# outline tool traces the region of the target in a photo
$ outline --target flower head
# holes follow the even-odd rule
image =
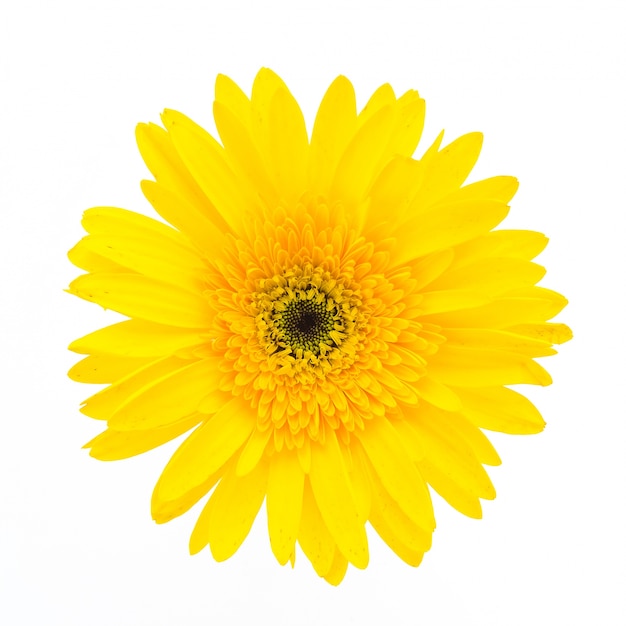
[[[548,385],[551,376],[533,359],[555,353],[551,346],[572,337],[566,325],[548,322],[567,304],[561,295],[537,285],[545,270],[531,261],[548,242],[539,232],[494,229],[505,217],[518,182],[503,175],[463,185],[481,151],[482,135],[473,132],[442,148],[442,134],[420,159],[412,158],[423,128],[425,103],[414,90],[397,98],[389,85],[381,86],[357,115],[353,87],[345,77],[336,78],[324,96],[309,140],[302,113],[283,81],[265,68],[255,78],[250,99],[226,76],[217,77],[214,115],[221,143],[181,113],[166,110],[162,125],[138,125],[137,138],[141,153],[155,180],[141,183],[145,195],[165,223],[119,208],[92,208],[82,220],[88,235],[69,253],[73,263],[88,272],[72,282],[69,292],[130,317],[71,343],[71,350],[88,355],[69,371],[74,380],[108,385],[85,402],[82,411],[108,427],[87,445],[96,459],[117,460],[145,452],[191,430],[165,468],[154,489],[151,514],[159,524],[181,515],[211,491],[189,541],[192,554],[208,545],[217,561],[230,557],[242,543],[265,499],[271,548],[281,565],[295,558],[296,541],[319,575],[338,585],[349,563],[362,569],[368,564],[366,521],[405,562],[417,566],[430,546],[435,523],[428,485],[466,516],[481,517],[480,500],[496,496],[483,466],[501,462],[481,429],[515,433],[539,433],[545,424],[533,404],[507,386],[520,383]]]

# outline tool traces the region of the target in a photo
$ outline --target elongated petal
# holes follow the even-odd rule
[[[545,428],[545,422],[539,412],[527,398],[510,389],[502,387],[475,388],[474,389],[460,388],[455,390],[463,405],[462,413],[473,423],[481,428],[513,434],[532,434],[540,432]]]
[[[203,342],[202,336],[198,331],[178,328],[134,319],[118,323],[93,332],[71,343],[69,349],[77,353],[144,358],[149,357],[160,357],[174,354],[179,350],[192,346],[199,345]]]
[[[326,440],[323,445],[316,442],[311,444],[311,461],[310,480],[312,489],[323,520],[345,558],[359,568],[366,568],[369,558],[367,540],[364,527],[364,520],[360,520],[349,483],[349,479],[334,431],[329,429],[326,433]]]
[[[274,94],[269,107],[269,147],[274,180],[279,191],[289,205],[293,206],[300,197],[306,190],[307,167],[308,157],[308,138],[303,115],[297,103],[288,90],[280,89]]]
[[[107,420],[123,403],[149,385],[155,380],[173,373],[189,365],[189,361],[173,356],[168,356],[155,361],[117,381],[113,384],[92,396],[84,402],[81,412],[95,419]]]
[[[212,554],[216,561],[224,561],[234,554],[243,542],[248,534],[261,506],[266,493],[268,466],[266,461],[257,465],[254,470],[244,477],[236,476],[233,470],[226,473],[219,483],[207,504],[200,515],[191,536],[189,546],[191,555],[197,553],[209,543]]]
[[[208,302],[202,295],[150,278],[133,274],[118,274],[99,273],[80,276],[71,283],[68,292],[128,316],[142,319],[146,321],[185,328],[200,328],[208,326],[212,317]]]
[[[168,426],[146,431],[119,431],[108,429],[83,446],[90,449],[90,456],[103,461],[110,461],[128,458],[145,452],[155,448],[175,438],[188,431],[202,421],[206,417],[196,413]]]
[[[396,241],[393,251],[394,264],[400,265],[408,261],[461,243],[488,232],[503,220],[508,212],[508,207],[500,202],[479,200],[460,202],[444,206],[415,217],[394,233]]]
[[[298,535],[298,542],[318,575],[322,577],[328,573],[333,562],[335,551],[335,542],[321,515],[310,485],[308,477],[304,483],[302,510]]]
[[[78,382],[101,384],[108,384],[120,379],[145,366],[154,361],[154,359],[148,358],[143,358],[125,357],[105,355],[88,356],[80,361],[69,370],[68,374],[69,378]]]
[[[195,207],[219,228],[227,228],[226,223],[190,173],[177,151],[168,132],[157,125],[151,124],[139,124],[136,129],[136,140],[143,159],[158,183],[165,188],[175,192],[187,203]]]
[[[320,105],[315,121],[312,134],[309,157],[308,178],[312,191],[323,195],[327,195],[339,160],[356,129],[356,101],[353,87],[349,80],[342,76],[338,76],[328,89]]]
[[[267,492],[267,504],[268,528],[272,550],[278,561],[283,566],[294,554],[296,540],[300,523],[304,482],[304,476],[295,451],[289,451],[284,449],[271,457]]]
[[[109,419],[109,426],[117,430],[144,430],[168,425],[198,410],[198,405],[203,398],[217,389],[220,375],[218,371],[220,358],[209,358],[189,364],[185,367],[154,381],[139,391],[117,410]]]
[[[232,170],[225,155],[224,150],[210,134],[200,128],[183,115],[174,111],[168,110],[163,113],[164,122],[168,128],[177,151],[188,169],[200,187],[210,200],[230,229],[237,233],[241,231],[246,210],[252,208],[249,199],[245,197],[239,180]]]
[[[211,475],[219,470],[237,451],[245,441],[254,427],[255,419],[245,401],[239,398],[234,398],[230,402],[186,439],[171,458],[160,477],[155,490],[161,500],[169,501],[182,496],[204,482]]]
[[[361,432],[356,433],[374,470],[378,475],[383,485],[390,495],[411,520],[425,530],[430,531],[435,528],[435,523],[429,494],[425,482],[407,454],[397,433],[386,418],[376,418],[369,421],[365,429]]]
[[[141,184],[142,192],[158,214],[181,231],[196,245],[199,250],[210,250],[221,245],[223,238],[223,229],[221,229],[194,204],[189,203],[183,196],[170,190],[163,185],[150,181],[144,180]]]
[[[541,366],[528,357],[510,352],[495,350],[444,345],[439,350],[429,361],[428,370],[430,376],[445,384],[461,387],[481,387],[497,385],[522,384],[536,384],[544,386],[551,384],[551,377]]]

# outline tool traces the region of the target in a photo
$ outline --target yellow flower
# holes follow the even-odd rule
[[[73,263],[87,272],[72,282],[69,292],[131,318],[73,341],[69,349],[87,356],[69,371],[73,380],[109,385],[85,401],[82,413],[106,423],[108,429],[87,444],[96,459],[117,460],[145,452],[192,430],[166,466],[154,489],[151,513],[158,524],[184,513],[215,487],[200,514],[189,543],[192,554],[209,545],[215,560],[229,559],[242,543],[265,499],[272,552],[281,564],[294,561],[297,542],[319,576],[338,585],[350,563],[361,569],[368,565],[366,521],[405,562],[416,567],[430,546],[435,523],[428,484],[459,511],[471,517],[481,517],[480,499],[494,499],[495,491],[483,466],[501,463],[481,428],[510,433],[537,433],[545,424],[529,400],[507,387],[515,383],[550,385],[550,375],[533,359],[556,353],[551,346],[572,337],[566,325],[548,322],[567,304],[563,296],[537,285],[545,270],[531,261],[548,242],[541,233],[517,230],[493,230],[506,216],[518,185],[515,178],[502,175],[463,186],[480,153],[482,134],[470,133],[441,148],[442,134],[420,159],[412,159],[424,123],[424,102],[414,90],[397,98],[389,85],[381,86],[357,115],[353,86],[345,77],[336,78],[322,100],[309,141],[301,110],[283,81],[268,69],[260,70],[249,98],[226,76],[217,77],[214,117],[222,144],[180,112],[165,110],[162,126],[140,124],[137,129],[138,148],[156,181],[143,181],[142,191],[165,223],[118,208],[93,208],[85,212],[83,224],[88,234],[69,254]]]

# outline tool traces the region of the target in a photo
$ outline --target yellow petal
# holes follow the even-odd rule
[[[311,464],[310,477],[311,487],[322,517],[342,554],[357,567],[366,568],[369,558],[367,540],[363,523],[359,518],[342,455],[334,431],[327,429],[325,443],[311,442]]]
[[[453,192],[446,195],[442,201],[446,203],[453,201],[480,199],[497,201],[506,204],[508,204],[514,196],[519,186],[519,182],[515,177],[509,176],[496,176],[479,181],[465,186]],[[469,143],[465,146],[471,148],[470,144],[474,141],[474,149],[475,149],[479,138],[472,134],[464,136],[469,138]]]
[[[458,411],[461,407],[461,403],[457,395],[448,387],[440,382],[426,376],[421,378],[415,386],[422,398],[431,404],[446,411]]]
[[[457,246],[454,252],[454,261],[450,267],[457,269],[480,259],[503,257],[528,261],[534,259],[546,246],[549,240],[542,234],[534,231],[514,230],[504,230],[497,230]]]
[[[422,293],[422,298],[419,307],[421,315],[432,315],[438,313],[463,310],[486,304],[490,302],[491,298],[483,294],[468,290],[448,290],[444,291],[435,291]]]
[[[162,324],[186,328],[199,328],[209,326],[212,316],[207,299],[201,295],[154,279],[134,274],[120,274],[98,273],[80,276],[71,283],[68,291],[77,296],[128,316]]]
[[[372,510],[370,518],[373,527],[389,547],[408,563],[414,566],[418,565],[424,552],[430,549],[432,533],[423,529],[412,521],[402,510],[384,487],[375,470],[370,469],[369,475],[372,485]]]
[[[151,124],[139,124],[136,129],[136,140],[143,159],[159,185],[169,190],[174,191],[189,205],[194,207],[215,224],[217,228],[222,230],[227,228],[227,224],[204,193],[191,174],[176,150],[169,133],[157,125]]]
[[[217,129],[228,156],[248,180],[251,186],[255,188],[268,206],[274,206],[278,204],[279,197],[262,157],[253,141],[250,131],[234,113],[219,102],[214,102],[214,115]]]
[[[309,157],[309,172],[308,179],[311,190],[323,196],[327,196],[339,160],[356,129],[356,101],[353,87],[349,80],[340,75],[329,87],[321,103],[317,113],[312,133]]]
[[[333,562],[335,551],[335,543],[331,534],[323,520],[316,502],[308,478],[304,483],[302,510],[298,535],[298,542],[318,575],[322,577],[328,573]]]
[[[215,101],[219,103],[231,111],[244,126],[245,128],[250,129],[251,121],[251,104],[250,100],[233,80],[223,74],[219,74],[216,79],[215,88]]]
[[[268,110],[269,120],[269,152],[274,181],[279,192],[289,206],[294,206],[296,202],[306,190],[308,151],[308,138],[303,115],[296,101],[287,89],[279,89],[273,96]]]
[[[249,405],[242,398],[233,398],[230,402],[188,437],[174,454],[163,471],[155,488],[155,492],[160,500],[169,501],[178,498],[203,483],[211,475],[219,470],[237,451],[249,436],[255,425],[255,417],[251,412]]]
[[[482,133],[475,132],[464,135],[454,141],[428,159],[428,168],[424,176],[424,182],[414,200],[413,205],[417,211],[423,211],[429,206],[449,194],[459,189],[475,165],[481,150],[483,138]]]
[[[492,296],[500,295],[515,288],[528,286],[536,284],[545,274],[545,268],[529,261],[510,258],[492,258],[481,259],[457,269],[451,269],[441,276],[430,285],[430,289],[437,290],[457,289],[472,290]]]
[[[434,464],[426,459],[419,463],[420,470],[433,489],[453,507],[461,513],[471,518],[478,519],[482,519],[482,508],[479,497],[475,495],[462,487],[450,477],[447,471],[447,466],[443,468]]]
[[[284,449],[280,452],[275,452],[271,458],[267,491],[267,503],[268,529],[272,551],[280,564],[284,565],[293,556],[300,523],[304,482],[304,476],[296,452]]]
[[[269,110],[270,104],[275,93],[280,89],[284,89],[288,91],[288,88],[282,79],[270,69],[266,68],[261,68],[255,77],[252,88],[251,101],[251,112],[252,120],[251,125],[254,141],[264,161],[269,164],[270,155],[269,144],[270,139],[269,132]]]
[[[91,235],[83,238],[75,248],[81,247],[110,260],[134,272],[193,291],[201,292],[206,288],[203,274],[206,270],[200,258],[188,248],[179,246],[165,238],[142,238],[108,234],[104,235]]]
[[[567,304],[567,300],[558,294],[548,295],[541,292],[535,287],[536,291],[532,292],[535,297],[501,297],[487,304],[458,312],[450,312],[435,314],[423,319],[443,327],[460,328],[489,328],[502,329],[519,324],[544,322],[553,317]]]
[[[546,341],[530,338],[510,332],[490,329],[446,329],[445,332],[448,345],[453,345],[461,347],[494,349],[521,354],[531,357],[549,356],[556,353]]]
[[[158,214],[185,234],[188,239],[194,243],[199,251],[208,251],[220,246],[223,239],[223,230],[217,226],[195,205],[191,204],[180,195],[155,182],[144,180],[141,184],[142,192]]]
[[[330,190],[330,199],[341,203],[350,208],[357,208],[364,199],[379,166],[380,160],[388,144],[391,130],[394,122],[394,110],[389,106],[379,110],[360,127],[345,150],[339,162]]]
[[[92,396],[84,402],[81,412],[95,419],[107,420],[117,408],[142,389],[151,384],[157,379],[172,373],[188,365],[189,361],[173,356],[168,356],[153,362],[137,371],[132,373]]]
[[[198,410],[198,405],[203,398],[217,389],[221,375],[218,369],[220,358],[208,358],[190,364],[185,367],[155,380],[140,390],[125,403],[117,409],[109,419],[109,426],[117,430],[144,430],[168,425]]]
[[[197,425],[205,417],[197,413],[168,426],[147,431],[116,431],[109,428],[83,446],[90,449],[90,456],[102,461],[113,461],[128,458],[146,452],[174,439]]]
[[[429,376],[447,385],[462,387],[481,387],[497,385],[522,384],[536,384],[544,386],[551,384],[551,378],[545,369],[528,357],[514,353],[488,349],[460,347],[445,344],[440,347],[438,352],[429,358],[428,369]]]
[[[539,412],[526,397],[510,389],[501,387],[471,389],[461,388],[455,390],[463,405],[462,414],[476,426],[490,430],[514,434],[533,434],[541,432],[545,428],[545,423]]]
[[[375,418],[368,421],[363,431],[355,431],[355,435],[361,443],[370,462],[385,488],[391,496],[412,521],[427,531],[434,529],[435,524],[429,492],[423,479],[410,459],[398,434],[387,418]]]
[[[177,328],[140,320],[128,320],[98,330],[76,340],[70,344],[69,349],[77,353],[145,358],[166,356],[184,348],[202,344],[204,340],[198,331]]]
[[[95,356],[89,356],[75,364],[68,372],[69,378],[78,382],[100,384],[108,384],[126,376],[154,361],[152,358],[141,358],[125,357],[105,355],[99,355]]]
[[[541,324],[521,324],[509,327],[506,330],[515,334],[522,335],[534,339],[552,344],[562,344],[572,339],[573,335],[571,329],[563,323],[543,323]]]
[[[256,466],[254,470],[244,477],[236,476],[233,470],[226,473],[217,486],[209,501],[201,513],[190,538],[190,553],[195,555],[209,543],[212,555],[219,562],[228,559],[236,552],[247,536],[262,504],[266,492],[268,469],[265,461]]]
[[[398,266],[421,256],[456,245],[488,232],[503,220],[508,212],[508,207],[497,201],[469,201],[450,204],[415,216],[393,234],[396,240],[392,251],[394,264]]]
[[[327,582],[335,586],[339,585],[345,576],[347,569],[348,561],[341,552],[340,550],[336,549],[335,550],[333,561],[329,570],[324,577]]]
[[[246,212],[252,205],[250,200],[245,195],[241,181],[234,173],[228,162],[223,147],[209,134],[183,115],[175,111],[167,110],[163,114],[163,119],[178,153],[195,180],[233,232],[241,232]]]

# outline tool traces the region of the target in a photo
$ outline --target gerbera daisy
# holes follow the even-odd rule
[[[495,491],[483,466],[501,463],[482,429],[513,433],[537,433],[545,424],[528,399],[507,387],[516,383],[548,385],[552,379],[534,358],[555,354],[552,346],[572,336],[566,325],[549,322],[567,303],[561,295],[537,285],[545,269],[531,261],[548,242],[541,233],[518,230],[493,230],[506,216],[518,185],[515,177],[501,176],[463,185],[481,150],[482,134],[470,133],[442,148],[442,134],[420,159],[413,158],[424,123],[424,102],[414,90],[397,98],[389,85],[382,85],[358,114],[353,87],[345,77],[336,78],[323,98],[309,139],[301,110],[281,78],[265,68],[255,78],[250,99],[226,76],[217,77],[214,116],[221,143],[180,112],[165,110],[161,126],[141,123],[136,130],[139,149],[155,180],[142,182],[142,191],[164,222],[118,208],[89,208],[82,222],[88,234],[70,253],[71,262],[87,272],[72,282],[69,292],[131,318],[73,341],[69,349],[86,356],[69,371],[73,380],[109,385],[85,401],[82,413],[106,423],[107,429],[86,445],[97,460],[116,460],[143,453],[190,431],[161,474],[152,496],[152,516],[159,524],[180,516],[211,491],[190,538],[192,554],[208,546],[217,561],[229,558],[240,547],[265,499],[271,548],[279,563],[294,562],[297,542],[319,576],[338,585],[350,563],[361,569],[368,565],[367,521],[400,558],[416,567],[429,547],[435,524],[429,486],[466,516],[481,517],[481,499],[494,499]]]

